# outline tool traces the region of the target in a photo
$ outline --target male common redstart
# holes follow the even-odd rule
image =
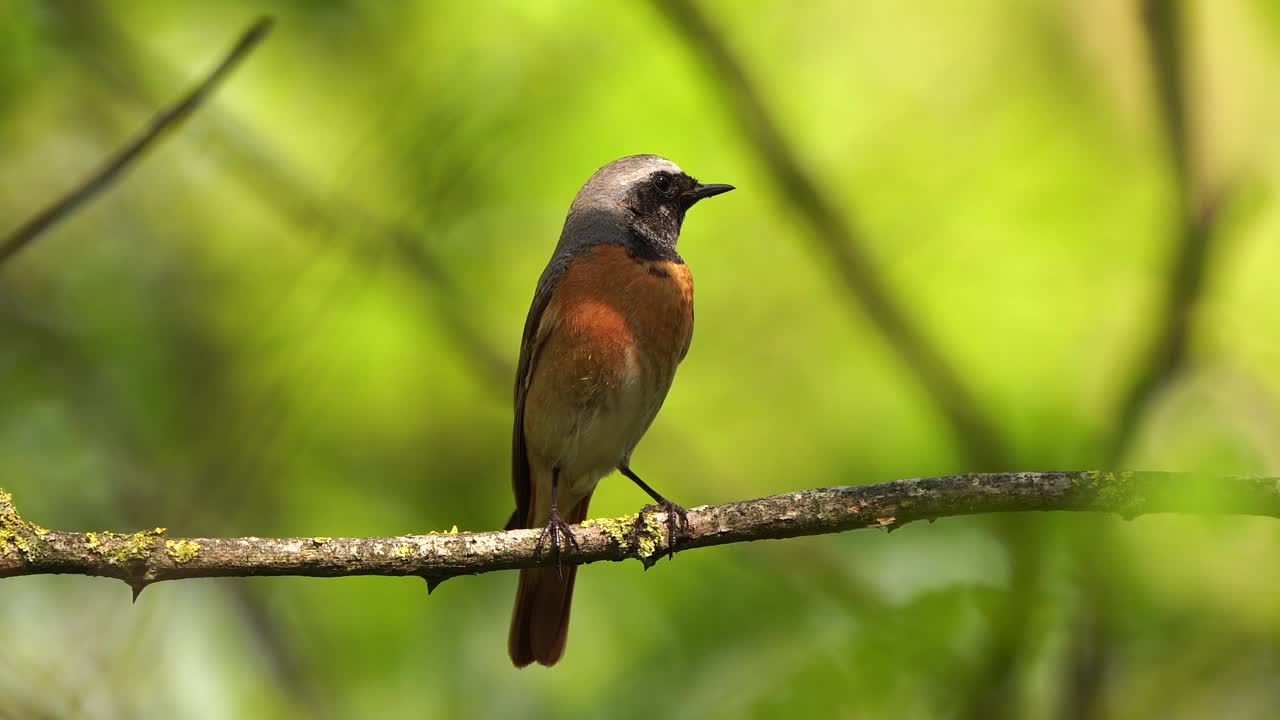
[[[675,247],[686,211],[699,200],[733,190],[731,185],[699,183],[670,161],[654,155],[633,155],[616,160],[595,172],[574,198],[555,252],[539,280],[524,328],[515,385],[512,476],[516,507],[506,529],[543,528],[538,551],[548,541],[558,566],[521,570],[509,638],[509,655],[519,668],[536,661],[549,667],[559,660],[565,647],[576,566],[559,568],[560,541],[577,545],[569,526],[585,520],[590,497],[600,479],[617,469],[647,493],[667,515],[668,549],[673,552],[676,531],[688,527],[684,509],[660,495],[629,468],[631,454],[660,409],[679,363],[689,350],[694,321],[692,276]]]

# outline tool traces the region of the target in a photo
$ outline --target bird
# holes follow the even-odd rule
[[[666,511],[668,554],[673,556],[677,533],[688,532],[686,511],[657,492],[631,469],[631,455],[661,408],[678,366],[689,350],[694,322],[692,275],[676,248],[686,211],[701,200],[736,189],[730,184],[701,184],[669,160],[651,153],[622,157],[599,168],[579,190],[570,207],[558,243],[537,284],[524,327],[515,381],[511,479],[517,505],[505,529],[539,528],[538,554],[549,544],[556,564],[521,570],[508,641],[509,656],[515,666],[553,665],[564,655],[576,566],[559,567],[561,545],[577,546],[570,525],[585,521],[589,502],[599,480],[617,470],[655,500],[641,511]]]

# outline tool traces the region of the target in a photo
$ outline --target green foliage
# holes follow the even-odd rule
[[[0,483],[22,497],[24,515],[56,529],[169,527],[171,536],[340,536],[499,528],[509,513],[510,382],[525,311],[574,193],[594,168],[625,153],[659,152],[706,182],[734,182],[739,191],[691,212],[680,249],[697,278],[697,335],[662,413],[633,458],[638,473],[685,507],[811,487],[970,471],[930,397],[859,310],[744,134],[721,82],[652,4],[505,0],[493,3],[270,2],[277,29],[197,115],[87,208],[0,269]],[[57,576],[0,583],[0,713],[23,717],[957,717],[1063,717],[1078,691],[1080,660],[1099,647],[1101,681],[1086,717],[1271,717],[1280,633],[1280,525],[1269,519],[1033,516],[1021,546],[980,517],[856,534],[699,550],[641,572],[634,562],[581,571],[567,655],[555,670],[512,671],[503,651],[515,577],[503,574],[451,580],[429,597],[420,579],[189,581],[158,584],[133,606],[118,583]],[[801,161],[859,229],[880,278],[996,420],[1017,469],[1096,468],[1161,310],[1180,220],[1138,20],[1131,3],[1003,0],[743,4],[702,0],[701,6],[745,64]],[[1190,4],[1196,183],[1240,188],[1246,208],[1231,207],[1212,242],[1203,297],[1193,311],[1187,367],[1147,407],[1124,467],[1280,474],[1279,205],[1267,190],[1280,172],[1280,37],[1268,2],[1227,0]],[[88,173],[212,65],[263,3],[83,3],[0,2],[0,230],[3,234]],[[625,517],[649,500],[624,481],[608,478],[591,502],[594,517]],[[996,639],[1012,615],[1024,617],[1008,677],[992,671]],[[164,539],[146,531],[99,536],[122,563]],[[0,553],[31,539],[0,518]],[[175,563],[194,560],[200,548],[163,541]]]

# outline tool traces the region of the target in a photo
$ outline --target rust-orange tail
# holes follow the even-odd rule
[[[559,573],[555,567],[528,568],[520,572],[518,588],[509,635],[509,654],[515,667],[524,667],[535,661],[546,666],[554,665],[561,657],[565,649],[574,583],[577,569],[576,565],[562,567]],[[564,518],[570,524],[577,524],[585,520],[590,499],[588,494]]]

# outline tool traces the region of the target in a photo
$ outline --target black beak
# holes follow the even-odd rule
[[[699,184],[691,190],[684,193],[690,205],[700,200],[728,192],[735,189],[734,186],[726,184]]]

